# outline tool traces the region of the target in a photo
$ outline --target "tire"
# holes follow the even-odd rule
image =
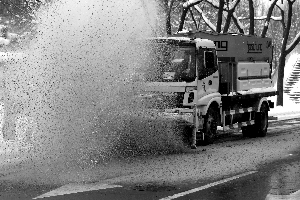
[[[268,107],[266,103],[263,103],[260,109],[260,112],[256,112],[255,119],[255,123],[256,124],[243,127],[242,126],[242,131],[243,137],[248,137],[252,138],[257,137],[265,137],[267,132],[268,124]]]
[[[206,117],[204,119],[203,129],[204,135],[204,139],[202,142],[203,145],[208,145],[213,143],[217,133],[217,124],[218,114],[216,109],[214,108],[216,107],[209,107]]]
[[[249,137],[251,138],[256,137],[255,129],[254,125],[247,125],[249,126],[245,126],[241,128],[242,130],[243,137]]]
[[[255,118],[255,128],[256,136],[259,137],[265,137],[267,133],[268,123],[268,107],[266,103],[263,103],[260,109],[260,112],[257,112]]]

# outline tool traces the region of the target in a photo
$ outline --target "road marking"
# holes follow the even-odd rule
[[[178,198],[189,194],[197,192],[202,190],[207,189],[214,186],[228,182],[251,174],[258,172],[256,171],[251,171],[249,172],[248,172],[241,174],[228,178],[212,183],[196,188],[180,193],[160,199],[161,200],[170,200]]]
[[[68,184],[56,189],[39,196],[32,199],[39,199],[49,197],[57,196],[61,195],[72,194],[82,192],[98,190],[105,189],[120,187],[123,187],[119,185],[114,185],[104,184],[99,182],[97,183],[88,184],[72,183]]]

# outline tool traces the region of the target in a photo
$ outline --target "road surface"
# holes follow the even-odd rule
[[[183,152],[165,155],[147,156],[115,160],[105,163],[94,164],[93,167],[83,169],[69,165],[69,169],[62,166],[61,162],[42,164],[30,160],[25,150],[22,157],[11,159],[5,158],[0,170],[2,174],[0,178],[0,199],[50,199],[123,199],[203,199],[283,199],[299,199],[300,181],[299,153],[300,143],[299,131],[300,127],[300,119],[291,119],[293,120],[275,121],[271,122],[268,135],[264,138],[243,138],[240,132],[231,132],[220,136],[214,144],[194,150],[187,149]]]

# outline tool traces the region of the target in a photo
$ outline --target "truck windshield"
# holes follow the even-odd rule
[[[194,81],[196,77],[195,56],[195,47],[189,46],[179,46],[163,44],[157,44],[152,48],[149,61],[145,75],[146,80],[153,82],[153,81],[158,82],[190,82]]]

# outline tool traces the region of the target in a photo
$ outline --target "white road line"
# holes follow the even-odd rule
[[[207,189],[214,186],[231,181],[235,179],[236,179],[252,174],[258,172],[256,171],[252,171],[248,172],[241,174],[228,178],[212,183],[196,188],[180,193],[160,199],[161,200],[170,200],[178,198],[189,194],[197,192],[202,190]]]
[[[70,194],[82,192],[97,190],[113,188],[119,187],[123,187],[119,185],[114,185],[104,184],[99,182],[97,183],[88,184],[72,183],[68,184],[56,189],[39,196],[32,199],[39,199],[43,198],[56,196]]]

